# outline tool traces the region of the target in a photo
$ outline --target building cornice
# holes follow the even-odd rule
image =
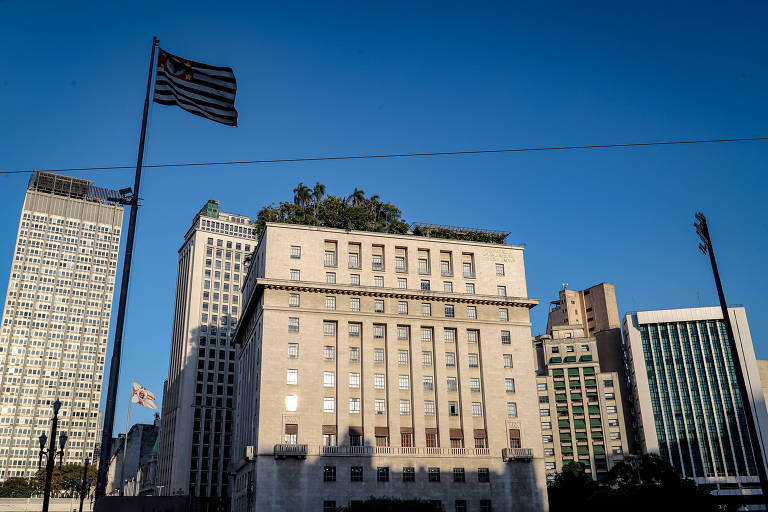
[[[539,299],[519,297],[473,294],[427,290],[406,289],[336,284],[331,284],[319,282],[297,281],[263,278],[256,278],[256,286],[268,289],[307,292],[325,294],[367,296],[410,300],[433,301],[514,307],[531,309],[539,303]]]

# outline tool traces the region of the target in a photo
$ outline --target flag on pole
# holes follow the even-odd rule
[[[165,105],[175,105],[193,114],[227,125],[237,126],[237,112],[235,108],[236,80],[232,69],[228,67],[217,67],[181,58],[159,49],[157,70],[153,101]]]
[[[155,402],[156,398],[152,392],[135,382],[132,382],[132,393],[131,402],[153,409],[157,409],[157,406]]]

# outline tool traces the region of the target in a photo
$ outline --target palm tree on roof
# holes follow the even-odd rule
[[[317,216],[320,202],[325,194],[326,189],[325,185],[321,183],[317,181],[312,192],[311,198],[314,205],[314,215]]]
[[[304,207],[309,203],[311,195],[311,189],[307,186],[300,182],[294,190],[294,204]]]
[[[353,206],[358,206],[361,202],[365,200],[364,191],[359,189],[355,186],[354,192],[347,198],[347,202]]]

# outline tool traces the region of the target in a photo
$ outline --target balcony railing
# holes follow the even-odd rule
[[[459,448],[437,447],[396,447],[374,446],[319,446],[319,456],[339,456],[343,457],[358,456],[442,456],[490,456],[490,449],[486,448]]]
[[[275,459],[282,459],[290,457],[302,459],[306,459],[308,448],[307,444],[276,444],[274,447],[274,455]]]
[[[324,456],[371,456],[374,448],[370,446],[320,446],[319,451],[319,455]]]
[[[531,461],[533,458],[533,453],[531,448],[504,448],[502,451],[502,458],[505,462],[520,461]]]

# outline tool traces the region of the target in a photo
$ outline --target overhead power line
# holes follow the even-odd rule
[[[206,166],[270,164],[329,161],[398,158],[474,155],[523,152],[623,148],[712,143],[745,142],[766,141],[768,137],[751,137],[749,138],[738,138],[691,140],[639,142],[635,143],[562,146],[529,147],[435,152],[353,155],[305,157],[233,161],[193,162],[142,165],[145,168],[160,168]],[[38,169],[47,172],[72,172],[103,171],[133,169],[136,165],[122,165],[120,166],[109,166],[51,169]],[[18,174],[34,172],[36,170],[0,170],[0,174]]]

